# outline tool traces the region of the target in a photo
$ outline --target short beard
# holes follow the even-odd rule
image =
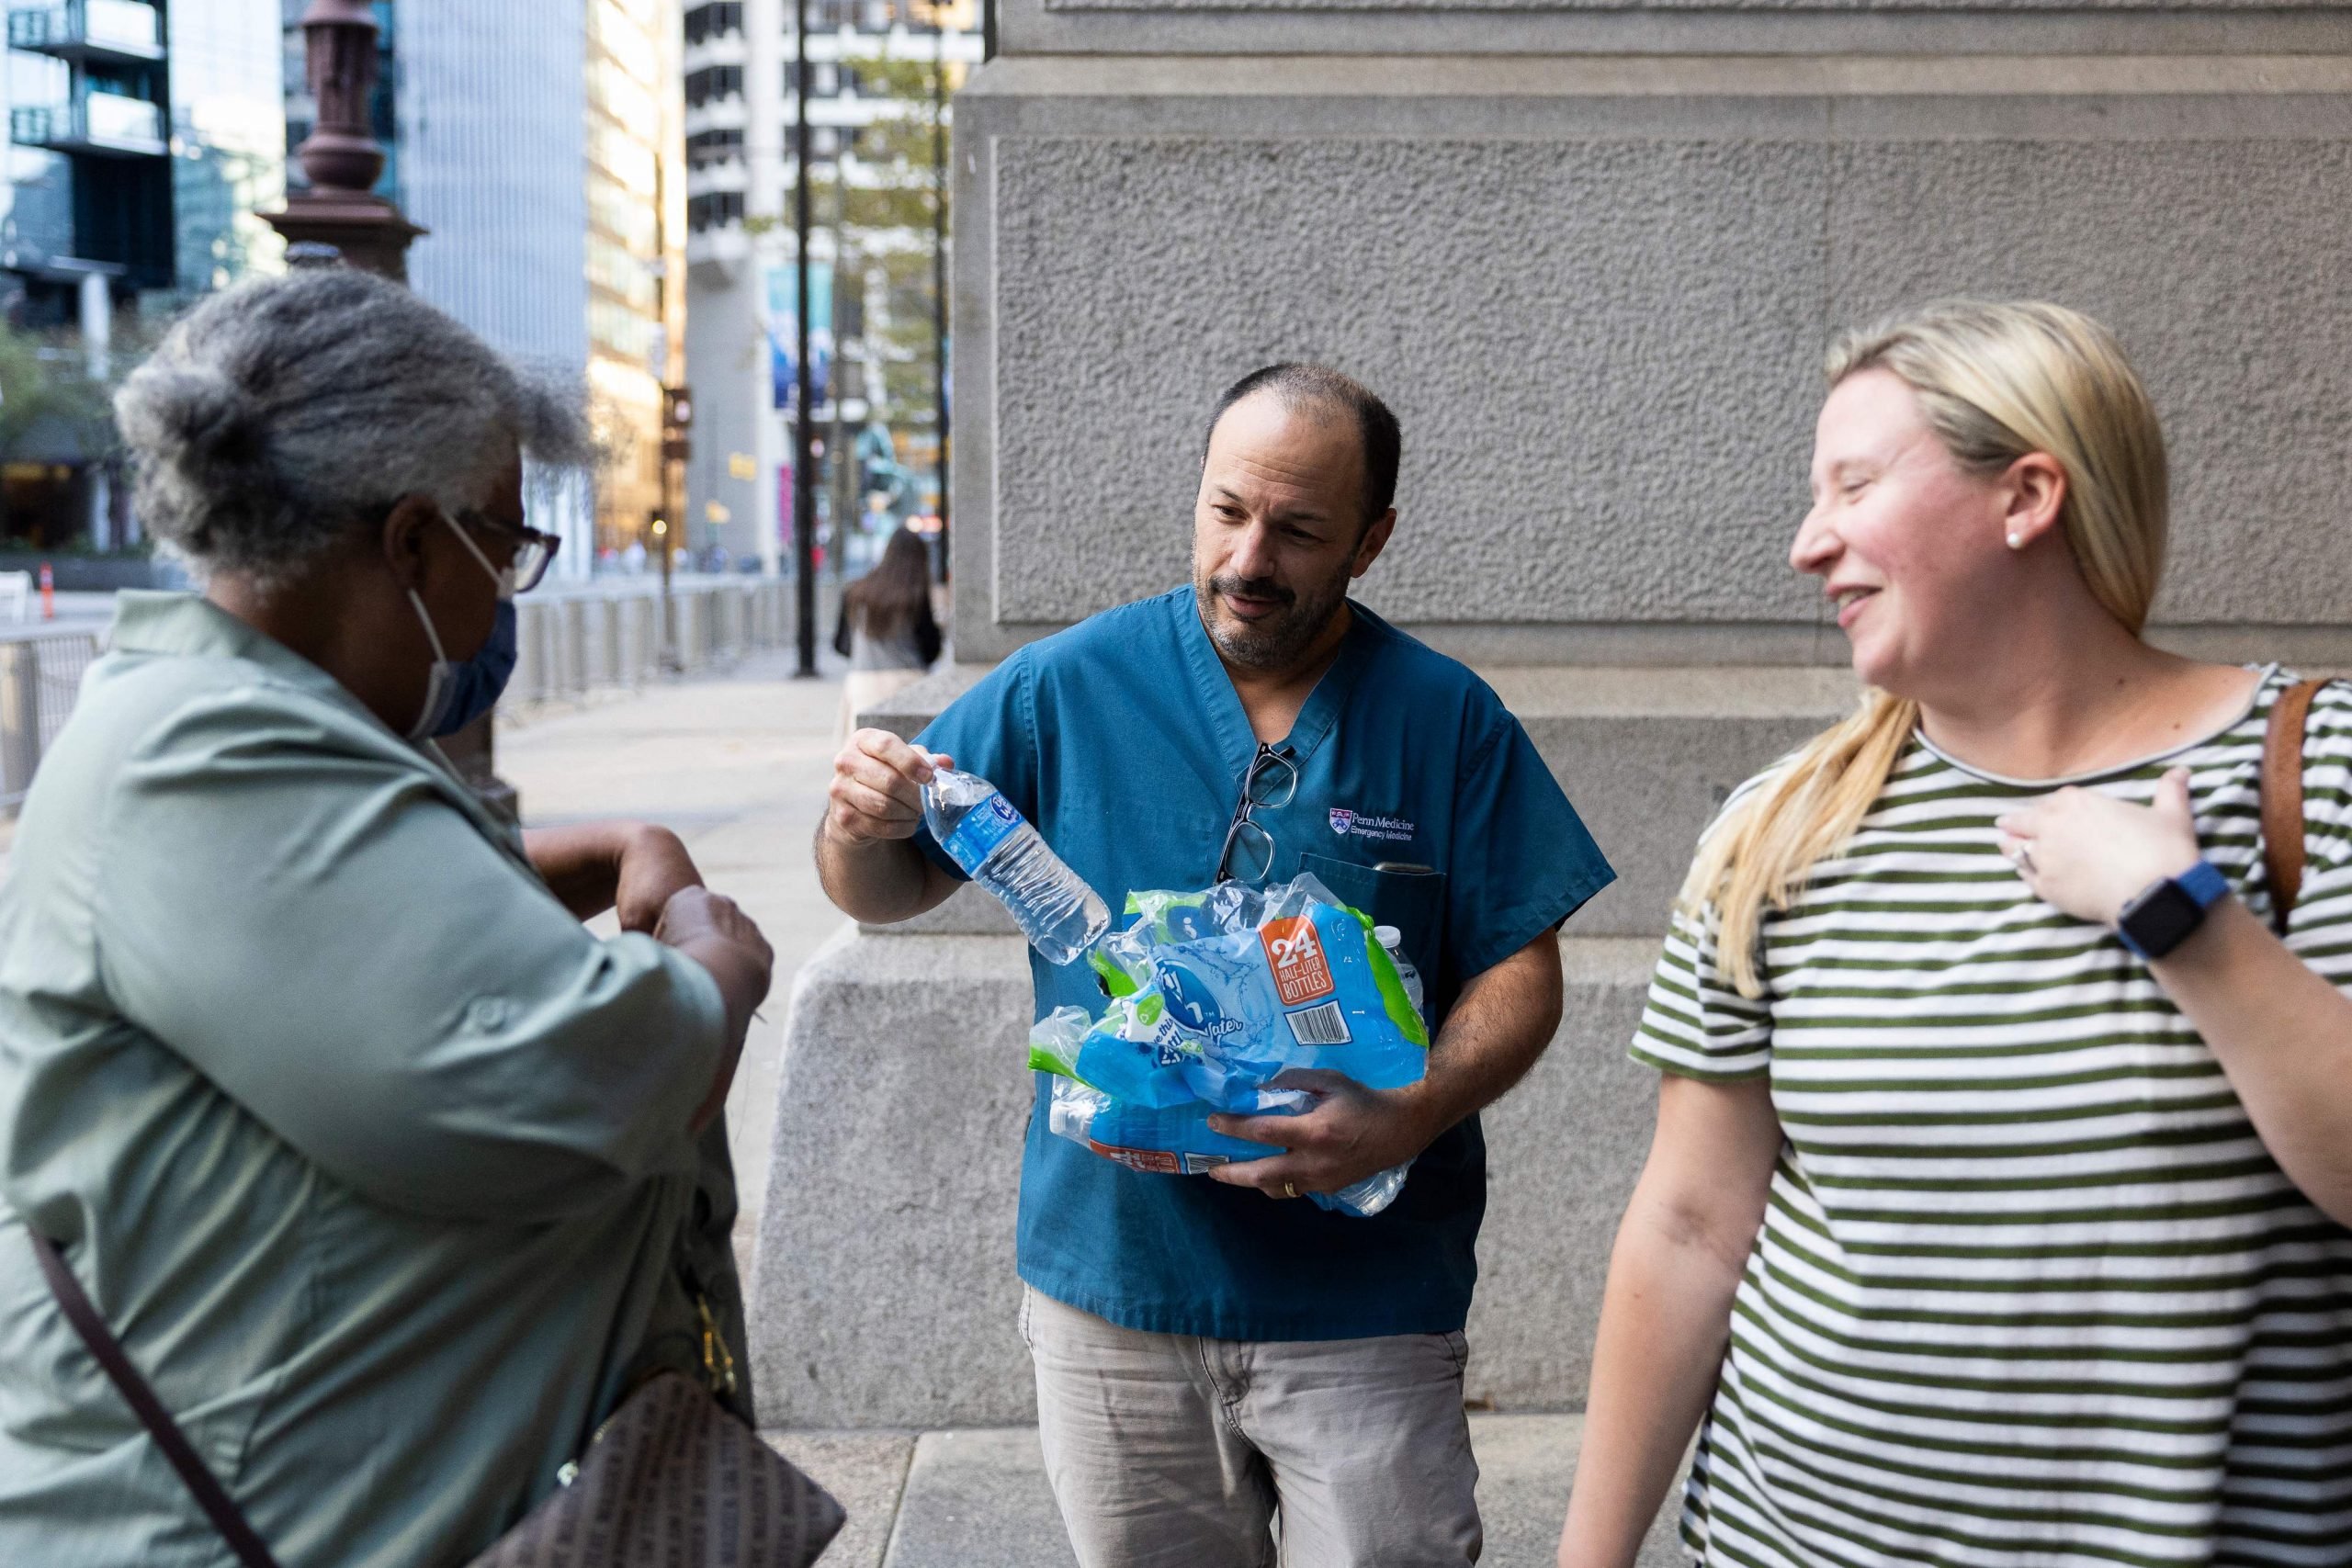
[[[1345,598],[1349,577],[1344,569],[1326,582],[1317,584],[1302,595],[1264,581],[1196,574],[1194,587],[1200,620],[1222,656],[1235,665],[1267,673],[1281,673],[1295,666],[1328,628]],[[1265,621],[1249,625],[1227,619],[1217,596],[1228,592],[1244,592],[1261,597],[1282,597],[1289,601],[1281,612]]]

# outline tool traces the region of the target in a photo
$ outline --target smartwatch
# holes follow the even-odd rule
[[[2152,962],[2165,957],[2197,930],[2211,908],[2232,891],[2222,872],[2202,859],[2178,877],[2160,880],[2129,903],[2118,918],[2117,933],[2126,948],[2143,960]]]

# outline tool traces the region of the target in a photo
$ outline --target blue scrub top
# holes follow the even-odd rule
[[[1519,722],[1473,672],[1352,604],[1352,627],[1285,739],[1300,777],[1290,804],[1253,813],[1278,845],[1271,881],[1311,871],[1342,899],[1401,931],[1407,953],[1426,980],[1433,1036],[1465,982],[1525,946],[1604,887],[1614,876]],[[1485,1203],[1485,1144],[1475,1115],[1442,1134],[1419,1157],[1396,1202],[1367,1220],[1196,1177],[1135,1172],[1048,1132],[1049,1077],[1041,1073],[1024,1156],[1018,1233],[1018,1272],[1042,1293],[1133,1329],[1245,1340],[1327,1339],[1461,1329],[1476,1280],[1475,1241]],[[1208,886],[1258,743],[1187,587],[1106,612],[1015,653],[939,716],[918,741],[994,783],[1118,916],[1130,891]],[[1031,951],[1038,1017],[1067,1004],[1100,1015],[1105,1000],[1086,964],[1055,968]],[[942,868],[956,871],[927,831],[915,841]],[[1426,873],[1375,869],[1382,862],[1429,867]]]

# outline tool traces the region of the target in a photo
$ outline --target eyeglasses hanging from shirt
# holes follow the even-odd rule
[[[1242,793],[1224,841],[1214,881],[1236,880],[1252,884],[1262,883],[1273,868],[1278,848],[1271,831],[1252,818],[1255,810],[1261,807],[1272,810],[1287,805],[1296,794],[1298,767],[1286,751],[1261,742],[1244,782]]]

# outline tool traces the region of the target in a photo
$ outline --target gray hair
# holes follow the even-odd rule
[[[463,325],[400,286],[367,273],[338,266],[245,282],[203,301],[175,323],[150,359],[128,378],[115,397],[115,411],[135,469],[134,505],[144,526],[201,576],[220,570],[248,576],[266,588],[278,586],[331,551],[362,524],[406,495],[424,495],[451,512],[481,506],[514,448],[548,465],[586,464],[594,456],[576,389],[503,358]]]

